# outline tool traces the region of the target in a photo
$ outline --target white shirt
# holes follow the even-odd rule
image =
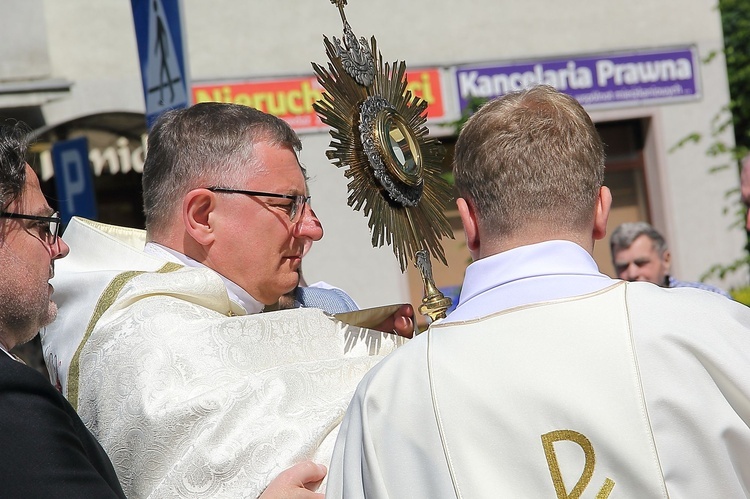
[[[247,314],[261,313],[265,305],[255,299],[241,287],[221,274],[217,272],[226,286],[230,299],[241,305]],[[209,268],[188,256],[155,242],[147,242],[144,248],[144,252],[151,255],[156,256],[175,263],[179,263],[189,267],[198,268]]]
[[[15,360],[19,360],[15,356],[5,349],[5,348],[1,343],[0,346],[0,350],[10,357]]]

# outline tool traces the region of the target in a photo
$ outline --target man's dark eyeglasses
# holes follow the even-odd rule
[[[38,224],[40,229],[39,237],[50,246],[54,246],[57,242],[62,221],[59,212],[55,212],[50,216],[38,216],[7,212],[0,212],[0,218],[5,218],[29,220],[43,222],[47,222],[44,224]]]
[[[312,196],[296,195],[292,195],[245,190],[233,189],[218,187],[208,187],[207,190],[214,192],[227,193],[234,194],[232,193],[242,194],[253,197],[258,196],[288,199],[292,200],[293,202],[290,206],[289,216],[291,223],[296,223],[298,220],[303,210],[303,205],[309,202]]]

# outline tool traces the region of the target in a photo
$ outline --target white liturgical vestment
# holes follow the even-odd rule
[[[338,498],[593,498],[747,498],[750,487],[750,309],[710,292],[693,289],[665,289],[646,283],[626,283],[601,276],[589,254],[574,243],[555,241],[520,248],[479,261],[468,268],[461,303],[453,314],[404,346],[368,373],[358,387],[340,430],[329,472],[327,497]]]
[[[314,308],[249,315],[230,298],[220,276],[208,268],[187,268],[143,253],[144,232],[74,219],[64,235],[71,248],[70,256],[58,262],[54,297],[60,306],[58,321],[42,335],[46,358],[58,384],[110,456],[128,498],[223,497],[257,497],[277,473],[306,458],[328,464],[339,425],[358,380],[385,355],[403,342],[400,337],[345,325]]]

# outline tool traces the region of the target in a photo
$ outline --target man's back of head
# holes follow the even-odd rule
[[[603,158],[601,143],[590,120],[578,103],[548,87],[538,87],[491,101],[469,120],[457,142],[454,173],[461,198],[457,200],[469,250],[475,260],[466,270],[459,303],[455,311],[375,367],[359,385],[341,429],[331,463],[327,493],[329,497],[409,497],[417,489],[432,497],[607,497],[743,497],[748,478],[736,470],[744,468],[750,440],[750,414],[736,408],[750,406],[747,366],[749,314],[747,308],[710,294],[685,290],[672,292],[644,283],[625,283],[601,274],[590,254],[594,240],[603,238],[612,197],[602,184]],[[398,381],[407,377],[411,381],[405,390]]]
[[[597,194],[603,182],[604,152],[600,137],[589,117],[575,99],[546,86],[538,86],[526,91],[510,94],[487,104],[469,119],[457,142],[454,169],[456,182],[460,195],[473,201],[484,230],[499,237],[512,237],[530,230],[548,230],[574,232],[585,230],[590,225]]]

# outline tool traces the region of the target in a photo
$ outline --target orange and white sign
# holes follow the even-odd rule
[[[220,102],[233,103],[250,106],[286,120],[297,131],[321,129],[328,128],[320,120],[313,108],[313,103],[322,98],[323,89],[314,76],[309,77],[287,78],[259,81],[205,83],[192,85],[193,103],[208,102]],[[445,113],[443,104],[440,72],[436,68],[407,71],[408,88],[415,95],[425,100],[428,104],[427,114],[430,119],[438,119],[443,117]]]

